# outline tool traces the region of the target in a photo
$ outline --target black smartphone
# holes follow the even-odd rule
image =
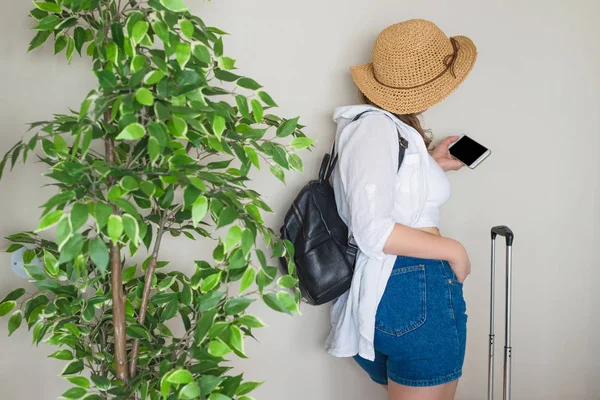
[[[491,154],[491,150],[472,139],[466,135],[462,135],[456,142],[452,143],[449,147],[450,154],[456,159],[462,162],[470,168],[473,169]]]

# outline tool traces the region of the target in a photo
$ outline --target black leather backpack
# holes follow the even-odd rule
[[[352,237],[348,235],[348,228],[338,214],[333,188],[330,183],[330,178],[338,160],[334,145],[331,154],[326,154],[322,162],[318,180],[311,181],[303,187],[286,214],[281,232],[282,238],[290,241],[295,247],[294,259],[302,295],[308,304],[319,305],[327,303],[342,295],[350,288],[358,249]],[[399,170],[408,144],[398,130],[399,148]],[[357,115],[352,122],[356,121],[366,113],[374,111],[370,110]],[[287,271],[287,263],[285,258],[281,258],[282,267]]]

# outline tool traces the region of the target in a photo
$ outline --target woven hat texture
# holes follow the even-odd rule
[[[477,58],[477,49],[473,42],[465,36],[457,36],[449,38],[432,22],[424,20],[408,20],[388,27],[378,35],[372,53],[372,62],[352,67],[351,72],[354,82],[370,101],[389,111],[399,114],[405,114],[421,112],[443,100],[457,88],[470,72]]]

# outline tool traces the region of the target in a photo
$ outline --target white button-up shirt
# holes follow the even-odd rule
[[[433,169],[436,177],[443,185],[445,180],[449,197],[449,184],[445,175],[428,153],[422,138],[416,130],[405,124],[392,114],[369,105],[360,105],[336,108],[333,119],[337,123],[336,144],[338,155],[338,163],[333,174],[333,185],[338,211],[342,220],[346,223],[360,250],[357,257],[351,289],[335,301],[331,313],[332,328],[326,344],[329,354],[340,357],[349,357],[359,354],[362,358],[374,360],[374,338],[376,312],[397,256],[383,253],[383,248],[396,223],[420,228],[420,217],[426,204],[428,184]],[[398,131],[409,143],[400,171],[398,171]],[[367,110],[373,110],[356,121],[351,122],[355,116]],[[433,226],[431,221],[426,221],[427,226]]]

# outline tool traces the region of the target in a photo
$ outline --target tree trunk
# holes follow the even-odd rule
[[[115,361],[116,377],[125,383],[128,381],[127,345],[125,314],[125,299],[123,291],[121,255],[119,244],[111,242],[110,247],[111,287],[113,307],[114,345],[114,357]],[[113,165],[115,160],[114,147],[114,141],[106,136],[105,141],[105,154],[107,165]],[[103,115],[106,121],[110,120],[111,114],[110,110]],[[118,214],[118,209],[113,205],[113,214]],[[113,183],[113,179],[111,177],[108,182]]]
[[[125,312],[124,295],[122,285],[122,271],[120,251],[118,244],[111,243],[110,248],[110,259],[112,279],[113,322],[114,330],[115,365],[117,378],[127,384],[128,376],[127,353],[126,346],[127,342],[126,335]]]

